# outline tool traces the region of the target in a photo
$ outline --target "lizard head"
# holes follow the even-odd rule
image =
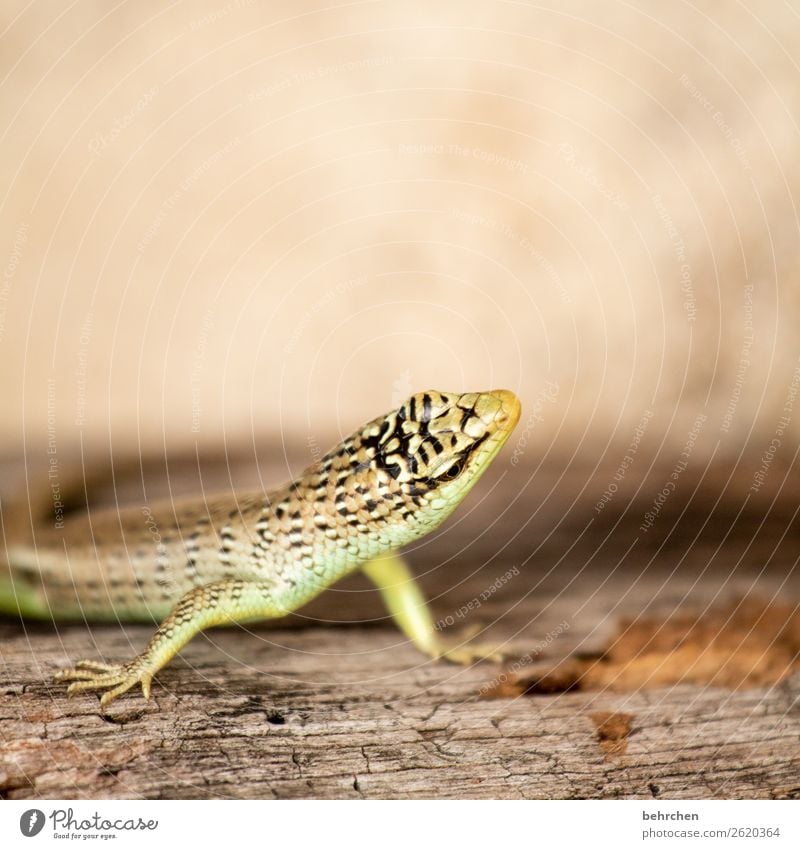
[[[433,391],[420,392],[412,396],[396,410],[366,426],[360,435],[359,448],[368,452],[377,489],[405,502],[409,518],[413,515],[414,523],[430,529],[446,518],[475,484],[503,445],[519,420],[521,403],[513,392],[506,390],[462,394]]]

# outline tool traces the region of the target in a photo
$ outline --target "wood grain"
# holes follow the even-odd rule
[[[245,635],[230,630],[194,642],[185,659],[162,673],[149,705],[138,698],[118,703],[103,717],[94,697],[66,700],[62,689],[46,680],[68,658],[85,652],[86,633],[77,627],[53,633],[38,629],[26,636],[5,625],[1,633],[3,645],[0,788],[6,798],[434,798],[799,798],[800,790],[800,675],[772,688],[732,692],[685,686],[622,695],[596,692],[482,701],[476,695],[491,673],[490,667],[466,670],[423,661],[386,628],[316,628]],[[91,633],[109,655],[123,655],[146,639],[146,630],[102,628]],[[600,711],[626,713],[630,726],[623,752],[616,755],[596,726]]]

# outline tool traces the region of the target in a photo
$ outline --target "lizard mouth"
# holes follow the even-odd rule
[[[487,434],[493,436],[501,435],[505,438],[511,433],[519,420],[521,412],[521,405],[517,396],[511,390],[500,389],[477,394],[472,411],[481,421]]]
[[[518,397],[511,390],[495,390],[485,394],[496,401],[499,405],[499,410],[494,414],[493,423],[498,430],[504,431],[508,434],[512,431],[518,422],[521,414],[521,404]]]
[[[521,404],[518,398],[512,391],[502,389],[479,393],[472,410],[481,420],[485,428],[485,433],[474,443],[469,452],[469,457],[473,476],[479,476],[501,449],[519,421],[521,413]]]

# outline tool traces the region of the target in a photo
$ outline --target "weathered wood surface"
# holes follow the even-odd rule
[[[581,693],[480,701],[476,694],[492,673],[421,662],[412,650],[396,646],[396,635],[384,629],[340,628],[260,633],[260,639],[233,632],[214,633],[213,644],[198,639],[185,659],[161,675],[150,705],[136,699],[121,703],[104,719],[92,698],[67,701],[60,689],[43,681],[68,657],[85,653],[86,635],[76,628],[57,636],[36,631],[27,638],[2,632],[7,660],[3,673],[1,786],[6,797],[291,798],[467,797],[486,798],[674,798],[717,797],[780,798],[800,796],[800,675],[774,688],[731,692],[686,686],[627,695]],[[592,715],[602,711],[630,714],[630,731],[624,753],[607,752]],[[121,632],[106,628],[93,633],[108,655],[123,655],[146,638],[144,630]]]
[[[0,790],[5,797],[290,798],[610,798],[800,798],[800,680],[797,631],[796,508],[790,504],[741,511],[742,498],[700,499],[687,478],[694,505],[675,499],[650,536],[637,532],[644,499],[632,507],[621,497],[599,515],[590,508],[597,491],[572,498],[584,484],[539,472],[536,487],[511,510],[505,510],[522,488],[501,473],[490,479],[468,518],[410,552],[438,617],[454,619],[448,634],[478,622],[492,641],[512,640],[521,653],[532,652],[534,664],[506,672],[488,663],[465,669],[422,659],[387,622],[376,594],[356,578],[274,628],[217,630],[197,639],[158,677],[151,702],[127,696],[101,715],[95,696],[68,699],[50,676],[66,662],[82,657],[126,658],[146,642],[150,628],[22,625],[7,619],[0,624]],[[744,643],[732,672],[716,680],[703,668],[704,647],[743,596],[758,597],[767,615],[755,614],[752,622],[781,619],[780,628],[766,634],[733,622]],[[624,621],[648,622],[654,639],[641,640],[622,676],[599,678],[589,670],[613,657],[631,633]],[[542,694],[529,685],[564,658],[577,656],[588,671],[567,691]],[[712,633],[696,634],[696,659],[680,634],[674,639],[658,623],[689,612]],[[686,676],[662,671],[677,658],[687,666]],[[481,602],[463,617],[457,612],[477,598]],[[761,643],[743,640],[749,631],[761,633]],[[513,567],[519,574],[498,582]]]

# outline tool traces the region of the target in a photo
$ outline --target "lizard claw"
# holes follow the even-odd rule
[[[482,660],[487,660],[493,663],[501,663],[514,657],[518,657],[519,653],[508,647],[504,648],[490,643],[476,643],[472,642],[473,637],[482,632],[483,628],[478,623],[463,628],[458,636],[448,639],[440,639],[436,655],[438,659],[465,666],[469,666]]]
[[[464,665],[471,665],[480,661],[487,661],[499,663],[519,655],[509,648],[502,648],[496,645],[481,643],[475,643],[471,641],[474,636],[482,631],[481,625],[472,625],[467,628],[463,629],[459,637],[454,640],[454,644],[448,645],[449,640],[440,642],[436,657],[455,664]]]
[[[467,643],[455,647],[443,649],[440,655],[441,659],[460,665],[470,665],[483,660],[500,663],[507,659],[513,654],[493,645],[476,643],[476,644]]]
[[[101,697],[100,702],[101,707],[105,707],[112,701],[139,683],[145,699],[149,700],[153,674],[146,669],[137,658],[128,663],[121,665],[111,665],[93,661],[81,661],[73,668],[62,670],[56,674],[56,680],[68,682],[67,695],[71,697],[78,694],[98,690],[106,690]]]

